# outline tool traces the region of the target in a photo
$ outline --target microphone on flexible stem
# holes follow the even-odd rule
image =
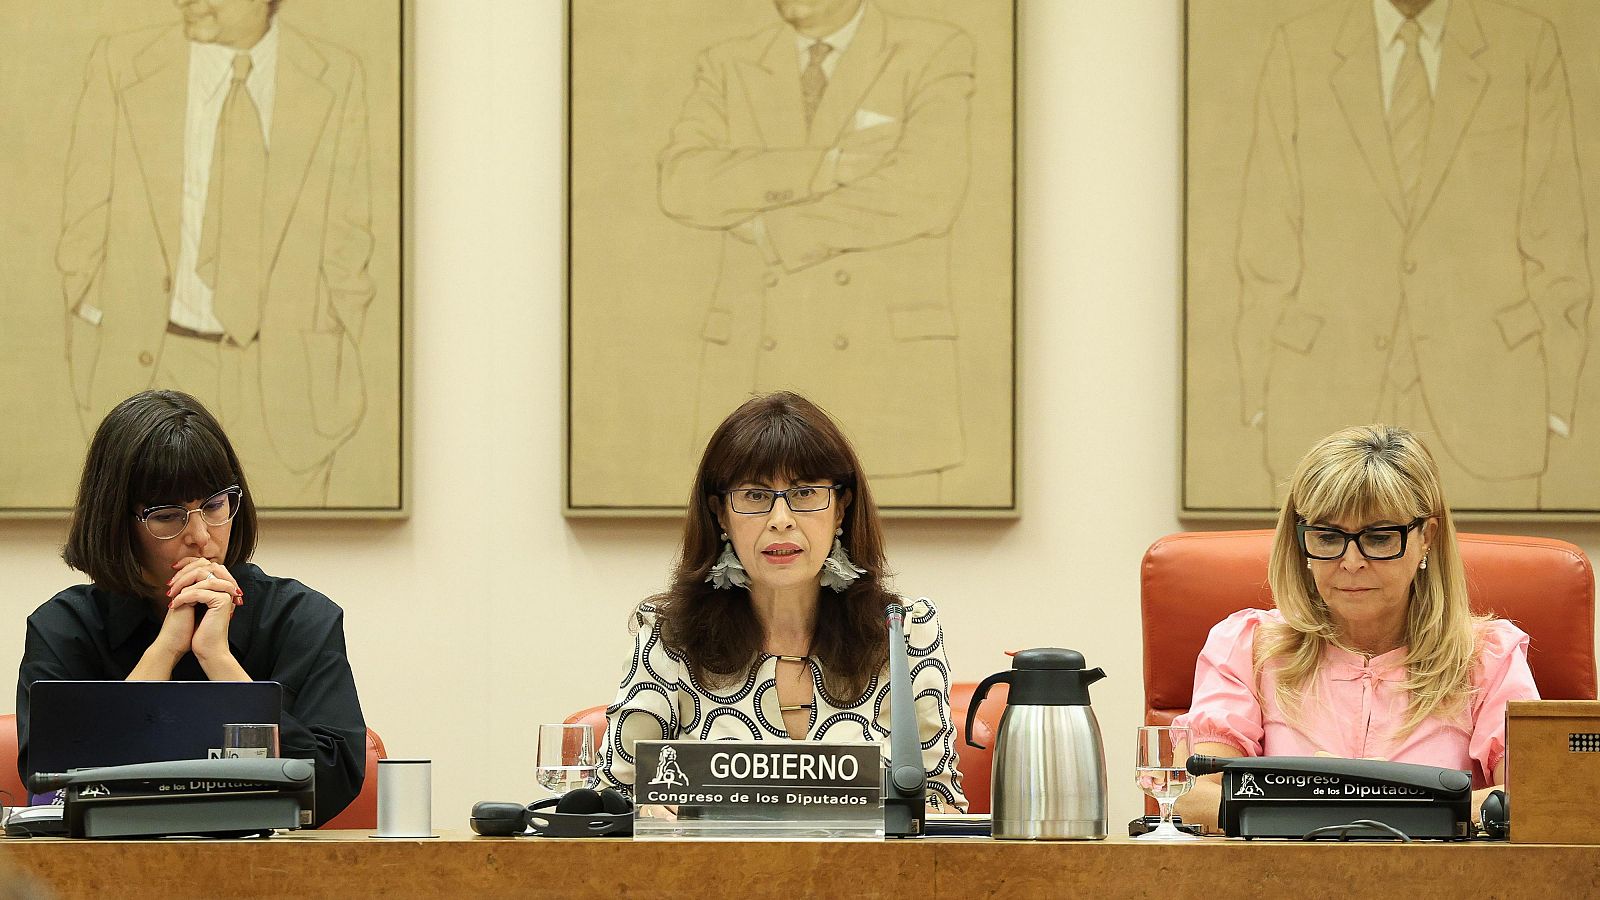
[[[31,774],[27,781],[27,788],[34,793],[43,793],[59,789],[66,786],[72,782],[73,774],[65,772],[55,773],[39,772]]]
[[[905,610],[899,603],[890,603],[886,608],[889,639],[888,657],[890,682],[890,757],[883,788],[885,835],[893,837],[914,837],[923,835],[926,800],[926,777],[921,754],[921,744],[914,704],[904,628]]]
[[[1191,755],[1187,761],[1186,767],[1189,773],[1195,775],[1205,775],[1218,773],[1226,769],[1232,761],[1232,758],[1198,755]]]

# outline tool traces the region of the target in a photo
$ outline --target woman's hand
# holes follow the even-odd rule
[[[178,570],[169,583],[169,621],[176,615],[188,615],[193,630],[190,647],[208,676],[215,680],[245,680],[242,670],[233,658],[228,642],[228,629],[234,609],[243,603],[243,594],[230,572],[223,565],[204,558],[190,557],[173,564]],[[196,608],[205,610],[196,624],[193,612]]]
[[[159,681],[170,680],[172,671],[178,661],[191,650],[195,621],[192,610],[187,607],[175,608],[169,606],[164,616],[160,630],[155,640],[143,653],[139,662],[127,677],[127,681]]]
[[[192,649],[192,641],[195,628],[195,617],[189,609],[175,608],[169,605],[156,640],[147,651],[147,655],[154,652],[167,662],[168,673],[177,660]]]
[[[1483,804],[1491,791],[1498,790],[1504,790],[1506,777],[1505,762],[1503,758],[1491,774],[1492,785],[1471,792],[1471,821],[1474,826],[1481,825],[1480,817]]]
[[[1192,780],[1190,790],[1178,798],[1174,809],[1185,823],[1199,823],[1207,833],[1216,833],[1221,829],[1218,820],[1219,806],[1222,794],[1221,773],[1210,775],[1198,776]],[[1226,744],[1202,741],[1194,745],[1193,754],[1225,758],[1236,758],[1243,755],[1239,749]],[[1186,766],[1187,756],[1182,760]]]

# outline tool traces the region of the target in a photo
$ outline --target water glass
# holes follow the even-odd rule
[[[540,786],[558,795],[577,788],[593,788],[598,782],[596,770],[597,761],[594,730],[589,724],[563,724],[544,724],[539,728],[536,764],[536,778]]]
[[[1184,765],[1191,752],[1191,736],[1188,727],[1154,726],[1140,726],[1136,740],[1136,780],[1142,790],[1158,802],[1162,820],[1157,829],[1140,836],[1135,840],[1168,841],[1199,840],[1195,836],[1178,830],[1171,821],[1176,800],[1190,789],[1192,777]]]
[[[223,729],[222,758],[275,758],[279,756],[279,726],[274,723],[259,724],[248,723],[244,724],[224,724]]]

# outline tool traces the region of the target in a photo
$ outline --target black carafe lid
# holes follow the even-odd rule
[[[1085,669],[1086,664],[1082,654],[1075,650],[1059,648],[1035,648],[1017,652],[1013,659],[1008,705],[1090,705],[1088,686],[1106,676],[1102,669]]]

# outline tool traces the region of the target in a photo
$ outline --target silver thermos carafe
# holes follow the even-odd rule
[[[1086,670],[1083,655],[1071,649],[1041,648],[1016,652],[1011,670],[990,676],[978,685],[969,707],[966,726],[969,744],[981,747],[970,739],[976,714],[991,685],[1002,682],[1009,685],[1008,703],[995,738],[991,787],[993,837],[998,839],[1045,840],[1102,839],[1107,835],[1107,785],[1101,733],[1089,700],[1088,686],[1106,676],[1100,668]]]

